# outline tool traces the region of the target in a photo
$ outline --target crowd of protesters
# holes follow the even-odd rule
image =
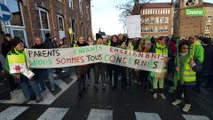
[[[162,72],[153,72],[142,70],[129,68],[112,64],[102,63],[97,63],[86,65],[75,66],[75,72],[77,77],[78,99],[81,99],[86,88],[87,81],[90,86],[94,82],[94,89],[98,91],[101,87],[104,92],[108,83],[112,90],[118,89],[118,86],[125,90],[134,83],[135,84],[140,85],[146,89],[149,89],[153,91],[153,98],[156,99],[159,97],[166,100],[165,89],[164,87],[167,83],[170,91],[175,91],[176,99],[172,104],[176,106],[181,103],[183,98],[185,104],[183,108],[184,113],[190,110],[193,91],[199,92],[201,87],[213,89],[213,83],[211,79],[213,76],[213,49],[211,44],[212,42],[211,38],[191,36],[185,39],[180,39],[177,37],[162,36],[158,37],[153,37],[147,36],[140,38],[129,38],[121,34],[109,36],[102,36],[97,33],[95,41],[92,36],[79,36],[75,42],[68,44],[66,37],[58,41],[51,38],[51,36],[48,32],[45,36],[46,38],[43,43],[41,39],[37,36],[34,40],[34,45],[30,48],[39,49],[50,49],[57,48],[80,47],[98,44],[109,46],[118,47],[118,48],[141,52],[151,52],[159,54],[164,54],[165,58]],[[33,69],[35,76],[30,80],[22,74],[11,74],[13,75],[6,74],[13,87],[15,81],[19,80],[21,88],[25,97],[25,101],[22,103],[27,103],[31,100],[30,95],[31,90],[36,97],[36,102],[42,101],[41,93],[45,91],[46,89],[44,74],[45,72],[47,74],[50,85],[50,91],[55,91],[56,88],[53,76],[54,69]],[[2,53],[6,60],[6,69],[1,68],[1,74],[9,73],[8,60],[8,56],[13,55],[22,55],[25,47],[22,40],[17,37],[12,38],[9,34],[5,34],[5,40],[2,44]],[[92,79],[91,70],[94,70],[94,80]],[[68,71],[64,68],[55,70],[58,71]],[[15,90],[12,86],[10,89]]]

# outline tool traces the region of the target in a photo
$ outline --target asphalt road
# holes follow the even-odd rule
[[[47,102],[43,104],[30,103],[25,105],[20,104],[20,101],[16,103],[4,103],[0,102],[0,120],[7,120],[11,119],[20,120],[61,120],[59,119],[68,120],[213,120],[213,90],[202,89],[200,93],[193,93],[193,101],[191,109],[188,113],[184,113],[180,110],[182,110],[183,104],[179,106],[175,107],[171,105],[171,101],[175,100],[174,94],[165,92],[167,98],[168,99],[164,100],[159,97],[157,99],[153,99],[151,91],[145,89],[138,85],[132,84],[130,87],[129,85],[125,91],[119,85],[117,89],[111,89],[108,84],[105,92],[100,88],[97,92],[92,84],[91,86],[87,85],[86,91],[83,95],[82,99],[80,100],[77,99],[77,92],[76,77],[71,77],[64,75],[66,76],[59,77],[56,81],[59,79],[67,84],[65,91],[63,87],[58,83],[59,89],[61,86],[61,92],[55,94],[55,99],[51,102]],[[54,94],[52,93],[46,93],[49,94]],[[56,95],[60,93],[60,95]]]

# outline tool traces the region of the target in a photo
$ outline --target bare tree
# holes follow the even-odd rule
[[[154,0],[130,0],[125,3],[115,6],[119,11],[121,11],[120,15],[119,16],[119,21],[123,23],[124,27],[126,26],[126,17],[133,14],[132,12],[134,7],[135,11],[138,11],[138,13],[133,13],[136,14],[140,14],[140,8],[141,10],[140,5],[140,3],[145,4],[150,2]]]

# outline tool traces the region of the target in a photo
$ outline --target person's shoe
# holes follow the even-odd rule
[[[172,105],[176,106],[181,103],[181,100],[180,99],[176,99],[173,103],[172,101]]]
[[[191,104],[185,104],[185,106],[183,108],[183,112],[188,112],[190,110]]]
[[[135,80],[134,83],[137,84],[139,82]]]
[[[36,99],[36,103],[41,102],[43,100],[42,96],[37,96]]]
[[[26,104],[31,100],[30,97],[26,97],[24,101],[23,100],[22,104]]]
[[[153,96],[154,99],[157,99],[157,93],[154,93]]]
[[[55,88],[51,88],[51,92],[54,92],[55,90]]]
[[[161,98],[165,100],[166,98],[164,94],[162,93],[158,94],[162,97]]]
[[[138,82],[138,85],[141,85],[141,82]]]
[[[42,88],[44,89],[41,89],[41,93],[45,92],[46,88]]]

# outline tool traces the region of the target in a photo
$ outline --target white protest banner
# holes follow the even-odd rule
[[[149,71],[161,72],[161,71],[163,68],[163,60],[165,56],[162,54],[149,53],[133,51],[128,50],[114,47],[103,46],[102,49],[103,47],[104,54],[102,54],[102,62],[105,63],[115,64],[117,65],[131,68],[144,70]]]
[[[102,46],[98,45],[94,45],[90,46],[80,47],[72,48],[68,48],[50,49],[25,49],[25,53],[27,57],[27,63],[30,68],[57,68],[62,67],[75,66],[88,64],[98,62],[100,61],[99,58],[101,55]]]
[[[129,38],[133,38],[137,37],[141,38],[141,19],[140,15],[130,15],[132,16],[127,16],[126,20],[127,30],[127,31]]]
[[[26,49],[25,51],[27,58],[28,66],[32,68],[52,68],[63,67],[74,66],[83,65],[87,64],[100,62],[119,65],[136,69],[159,72],[163,69],[163,60],[165,56],[162,54],[148,53],[132,51],[127,50],[119,48],[102,45],[94,45],[90,46],[73,48],[49,49]]]

